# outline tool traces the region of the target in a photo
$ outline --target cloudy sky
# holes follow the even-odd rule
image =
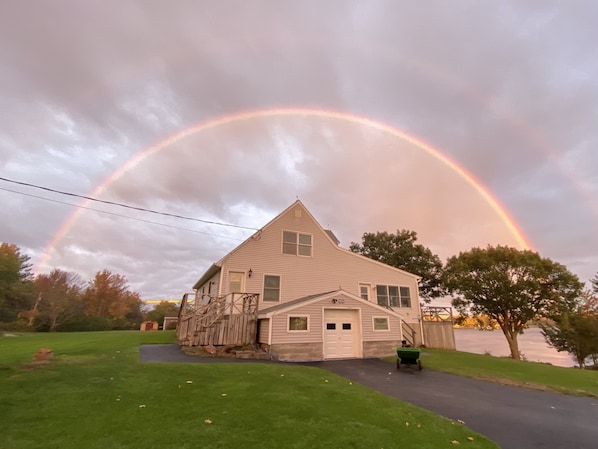
[[[520,246],[524,240],[542,255],[564,264],[585,282],[598,271],[598,10],[596,1],[398,1],[125,1],[6,1],[0,8],[0,150],[1,241],[17,244],[41,273],[56,268],[77,272],[86,280],[103,268],[126,276],[131,287],[145,298],[178,298],[215,261],[263,225],[299,198],[326,229],[331,227],[346,248],[365,232],[416,230],[420,241],[444,259],[472,247],[501,244]],[[188,220],[84,200],[10,181],[15,181],[196,219]]]

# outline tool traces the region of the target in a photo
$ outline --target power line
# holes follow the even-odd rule
[[[65,202],[40,196],[17,191],[0,187],[0,190],[18,194],[38,199],[40,199],[56,203],[80,208],[114,216],[142,222],[189,232],[227,239],[238,241],[244,241],[242,239],[200,231],[194,230],[152,221],[124,215],[80,205]]]
[[[114,202],[76,194],[33,184],[12,180],[0,176],[0,180],[11,183],[25,186],[60,194],[75,197],[92,201],[121,207],[155,214],[160,215],[173,217],[186,220],[221,226],[257,231],[257,228],[243,226],[200,219],[173,214],[134,206],[127,205],[122,203]]]

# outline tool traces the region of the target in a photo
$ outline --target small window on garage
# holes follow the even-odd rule
[[[389,324],[388,317],[373,317],[373,327],[374,331],[388,331],[389,329]]]
[[[295,331],[308,331],[308,316],[288,316],[288,331],[292,332]]]

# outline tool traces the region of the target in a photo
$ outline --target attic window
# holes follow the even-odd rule
[[[309,234],[304,234],[296,232],[290,231],[283,231],[283,254],[295,255],[311,257],[312,253],[312,236]]]

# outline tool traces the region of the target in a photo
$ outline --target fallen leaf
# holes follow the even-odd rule
[[[471,437],[467,437],[468,440],[470,441],[474,441],[474,438],[470,436]]]
[[[187,380],[186,382],[187,384],[191,384],[194,383],[190,380]]]
[[[417,428],[421,428],[422,426],[423,425],[419,424],[418,423]]]
[[[452,440],[451,443],[455,445],[456,445],[460,444],[459,441],[455,440]]]
[[[462,420],[459,419],[456,421],[462,424],[464,424],[466,423]]]
[[[145,404],[141,404],[140,406],[139,404],[139,408],[144,408],[147,406]]]
[[[409,422],[405,422],[405,425],[408,426],[410,425]]]
[[[279,375],[282,377],[284,377],[284,374]]]
[[[328,380],[326,379],[325,378],[324,382],[328,383]]]
[[[205,419],[204,422],[206,424],[212,424],[212,420],[208,419]]]
[[[223,398],[224,397],[228,395],[226,393],[222,393]]]

